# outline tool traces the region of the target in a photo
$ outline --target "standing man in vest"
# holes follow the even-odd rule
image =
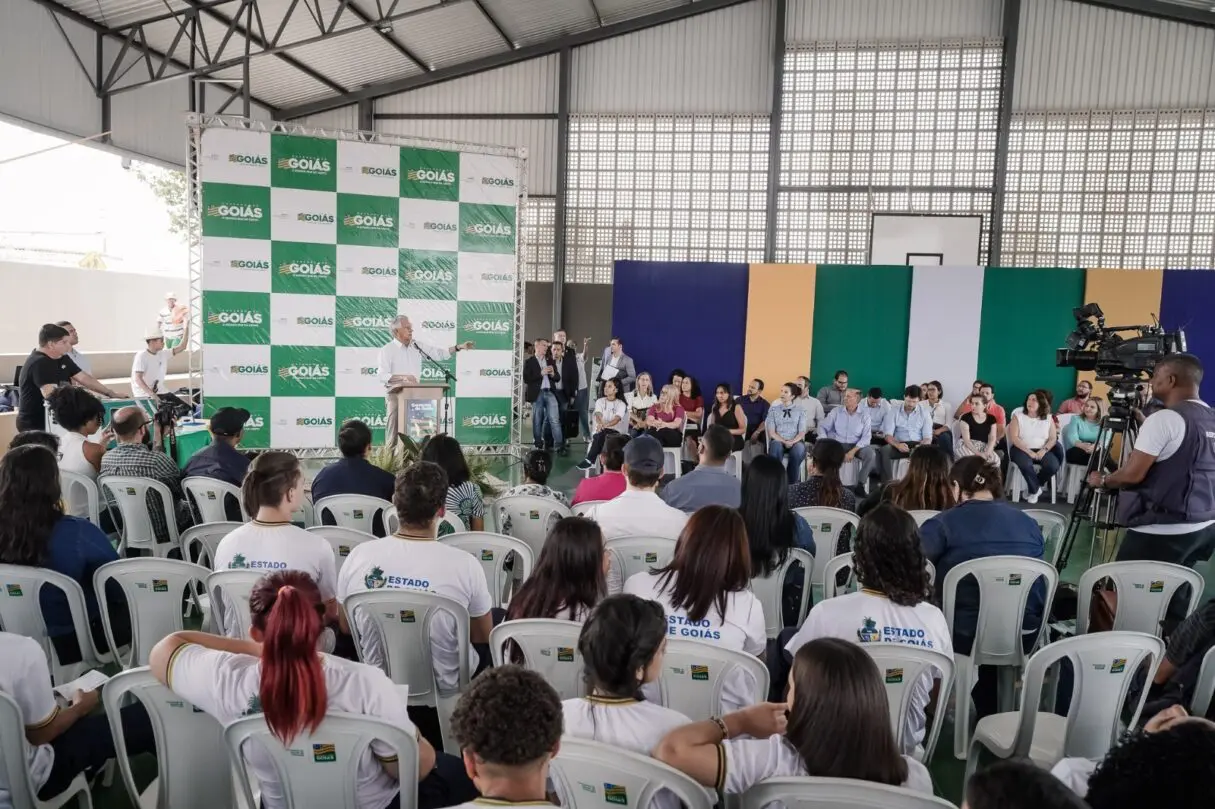
[[[1089,484],[1120,491],[1117,520],[1129,529],[1118,552],[1117,561],[1150,560],[1174,563],[1191,567],[1210,558],[1215,547],[1215,412],[1198,397],[1204,368],[1197,357],[1190,354],[1171,354],[1160,360],[1153,371],[1152,390],[1165,406],[1145,419],[1134,448],[1127,462],[1113,474],[1090,473]]]

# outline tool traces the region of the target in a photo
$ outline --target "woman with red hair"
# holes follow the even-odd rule
[[[328,711],[359,714],[385,721],[416,734],[406,709],[405,694],[378,668],[317,652],[317,641],[324,626],[325,605],[315,581],[305,572],[289,570],[266,575],[255,584],[250,597],[251,640],[239,640],[193,631],[176,632],[161,640],[151,652],[150,667],[157,678],[178,695],[225,724],[250,714],[262,713],[272,733],[287,746],[300,734],[316,731]],[[476,793],[457,758],[436,752],[425,739],[418,735],[418,807],[435,809],[473,799]],[[396,751],[379,742],[370,745],[358,767],[357,806],[361,809],[393,809],[401,804]],[[285,805],[284,792],[272,760],[258,745],[247,746],[245,756],[261,787],[261,804],[264,809],[280,809]]]

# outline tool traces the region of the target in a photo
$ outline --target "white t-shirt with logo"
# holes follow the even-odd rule
[[[432,593],[455,600],[467,608],[470,618],[478,618],[489,613],[492,603],[485,575],[479,562],[470,553],[430,540],[415,540],[387,537],[360,544],[353,549],[343,565],[337,587],[337,597],[342,604],[352,594],[386,587]],[[438,610],[431,623],[432,658],[436,680],[441,693],[453,693],[459,684],[456,617]],[[371,617],[357,613],[353,618],[364,637],[363,660],[371,665],[383,666],[385,658],[378,629]],[[474,666],[478,656],[470,650],[470,664]]]
[[[784,648],[793,656],[803,644],[818,638],[829,637],[852,641],[862,645],[882,643],[901,644],[940,652],[952,658],[952,641],[949,627],[941,610],[926,600],[912,607],[895,604],[883,595],[862,590],[821,601],[812,609],[802,627]],[[905,752],[911,752],[923,740],[926,722],[926,708],[930,700],[934,679],[929,672],[912,686],[913,695],[905,723],[903,738]]]
[[[175,651],[168,666],[168,686],[178,695],[225,725],[245,716],[260,713],[260,658],[219,651],[187,643]],[[394,683],[379,669],[356,662],[320,654],[328,698],[328,711],[363,715],[394,725],[409,735],[416,735],[416,730],[407,713],[407,690]],[[383,742],[373,740],[358,764],[355,801],[361,809],[384,809],[400,790],[399,783],[385,772],[380,763],[396,760],[395,750]],[[269,755],[256,743],[243,748],[248,765],[260,783],[262,806],[266,809],[280,809],[286,803],[277,773]]]
[[[323,601],[335,599],[337,584],[336,565],[332,547],[320,535],[309,532],[288,523],[267,523],[254,520],[236,528],[221,540],[215,553],[214,570],[248,570],[267,574],[282,570],[297,570],[308,574],[316,581]],[[226,633],[231,637],[238,637],[235,621],[225,621]]]
[[[164,391],[164,382],[168,360],[172,352],[164,349],[154,354],[144,348],[135,355],[133,362],[131,374],[131,385],[132,395],[148,397]],[[137,373],[143,373],[144,387],[138,384]]]
[[[623,592],[660,603],[666,612],[669,638],[704,641],[730,650],[743,651],[756,656],[763,654],[766,648],[766,625],[762,605],[749,589],[728,594],[724,616],[713,606],[704,618],[694,623],[688,617],[687,610],[671,606],[669,593],[674,584],[673,579],[666,581],[666,591],[659,592],[660,574],[645,572],[632,575],[624,584]],[[749,696],[752,691],[745,671],[736,671],[727,677],[723,685],[722,701],[723,711],[727,712],[747,707],[752,702]],[[655,691],[647,690],[647,696],[656,696]]]
[[[1163,409],[1153,413],[1144,420],[1135,443],[1135,449],[1156,458],[1157,463],[1167,460],[1178,451],[1184,439],[1186,431],[1186,422],[1180,414],[1173,410]],[[1169,535],[1188,533],[1200,530],[1215,523],[1214,520],[1195,523],[1165,524],[1136,526],[1133,530],[1143,533]],[[1202,400],[1193,399],[1189,401],[1208,406]]]
[[[45,653],[39,644],[30,637],[0,631],[0,690],[12,698],[21,710],[27,729],[40,729],[53,722],[59,711],[52,689],[50,674]],[[22,742],[26,751],[26,762],[30,772],[35,792],[44,786],[50,774],[54,759],[54,749],[48,744],[33,746],[23,738]],[[0,768],[0,809],[12,809],[13,804],[4,772]]]
[[[609,400],[605,397],[601,397],[595,402],[593,413],[599,415],[605,430],[612,432],[623,433],[628,430],[628,407],[625,402],[619,399]],[[620,418],[619,422],[611,427],[606,426],[614,418]]]

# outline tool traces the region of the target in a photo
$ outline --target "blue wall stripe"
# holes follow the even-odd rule
[[[1215,319],[1211,315],[1212,304],[1215,300],[1215,271],[1203,270],[1166,270],[1163,275],[1160,318],[1162,325],[1168,330],[1185,329],[1189,352],[1197,355],[1203,362],[1208,378],[1215,378]],[[1211,399],[1211,386],[1209,382],[1204,388],[1207,401]]]

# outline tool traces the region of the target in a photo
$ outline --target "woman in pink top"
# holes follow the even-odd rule
[[[647,432],[657,438],[664,447],[679,447],[682,441],[685,416],[685,409],[678,404],[679,390],[673,385],[667,385],[662,388],[658,402],[649,409],[646,420]]]

